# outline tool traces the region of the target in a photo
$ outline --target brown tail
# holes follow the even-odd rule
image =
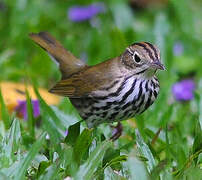
[[[32,40],[37,44],[48,52],[59,64],[60,70],[62,74],[62,79],[65,79],[74,73],[75,73],[87,66],[86,64],[77,58],[63,47],[58,41],[47,32],[39,32],[38,34],[36,33],[30,33],[29,35]]]

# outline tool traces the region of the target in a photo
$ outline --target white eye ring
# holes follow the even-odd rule
[[[133,59],[136,63],[140,63],[141,61],[141,60],[138,53],[135,51],[133,54],[132,59],[133,57]]]
[[[134,51],[134,52],[129,48],[127,48],[127,51],[131,54],[133,59],[135,63],[140,63],[141,61],[140,57],[138,56],[140,56],[138,52]]]

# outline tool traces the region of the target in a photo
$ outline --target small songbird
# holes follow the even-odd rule
[[[30,34],[31,39],[40,46],[47,51],[50,56],[58,62],[60,70],[62,74],[62,79],[49,91],[59,95],[68,97],[78,111],[80,115],[86,122],[89,128],[94,127],[102,123],[120,122],[120,121],[128,119],[144,112],[155,100],[159,92],[159,82],[155,74],[158,69],[164,70],[165,69],[163,65],[160,61],[160,52],[157,47],[147,42],[143,42],[135,43],[126,48],[126,50],[119,56],[105,61],[93,66],[89,66],[68,51],[54,38],[48,32],[41,32],[37,34],[33,33]],[[114,136],[112,139],[116,139],[120,134]]]

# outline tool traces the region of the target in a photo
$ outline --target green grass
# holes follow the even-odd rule
[[[202,25],[201,21],[202,7],[200,0],[169,0],[167,5],[163,7],[152,7],[145,9],[134,10],[130,8],[126,1],[114,0],[106,3],[106,13],[98,15],[95,19],[98,23],[98,27],[93,27],[90,22],[75,23],[68,20],[67,15],[67,9],[76,3],[85,5],[93,1],[68,1],[31,0],[27,1],[8,0],[4,1],[4,8],[0,10],[0,81],[28,82],[37,87],[49,88],[61,77],[57,67],[50,59],[46,53],[32,42],[27,35],[31,32],[48,31],[61,41],[63,45],[71,51],[78,57],[86,56],[88,63],[92,65],[120,54],[126,46],[136,41],[148,41],[158,45],[161,51],[162,61],[165,65],[167,70],[158,73],[161,86],[159,97],[152,107],[143,114],[123,123],[124,129],[123,136],[113,143],[109,140],[111,131],[108,124],[104,124],[95,129],[87,129],[85,122],[79,123],[80,119],[77,112],[65,97],[57,107],[47,105],[35,88],[40,104],[41,115],[39,119],[34,118],[29,94],[27,93],[28,120],[24,121],[16,117],[14,113],[9,115],[4,101],[0,92],[1,119],[0,124],[0,179],[63,179],[69,176],[75,179],[158,179],[166,180],[175,179],[188,179],[192,180],[202,179],[202,60],[201,48],[202,44]],[[194,79],[197,86],[194,99],[185,103],[178,102],[173,99],[171,91],[172,85],[182,77],[194,72]],[[184,52],[179,56],[173,55],[173,45],[180,40],[184,47]],[[161,132],[157,138],[157,132],[161,127]],[[64,134],[68,128],[68,136]],[[36,124],[40,121],[40,127]]]

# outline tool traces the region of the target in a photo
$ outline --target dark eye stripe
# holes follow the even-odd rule
[[[155,57],[153,57],[152,52],[150,47],[150,45],[148,49],[147,45],[148,46],[146,43],[136,43],[132,44],[135,45],[143,47],[146,51],[151,59],[154,60],[155,60]]]
[[[152,49],[155,55],[156,59],[158,59],[158,54],[156,49],[152,44],[148,42],[143,42],[146,44]]]

